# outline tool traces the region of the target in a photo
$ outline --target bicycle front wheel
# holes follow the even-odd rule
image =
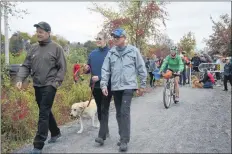
[[[172,93],[170,87],[171,89],[170,84],[171,83],[167,83],[167,84],[164,88],[163,95],[163,99],[164,107],[167,109],[170,107],[172,95],[170,94]]]

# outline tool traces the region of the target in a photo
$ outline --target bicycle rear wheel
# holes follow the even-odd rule
[[[170,107],[171,101],[172,92],[171,91],[170,82],[169,82],[165,85],[163,93],[163,99],[164,107],[167,109]]]

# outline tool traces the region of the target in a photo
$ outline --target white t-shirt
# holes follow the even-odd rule
[[[217,59],[216,64],[220,64],[220,71],[223,72],[224,72],[224,67],[225,63],[222,62],[221,59]]]

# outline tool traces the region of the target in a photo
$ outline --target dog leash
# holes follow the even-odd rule
[[[79,116],[80,117],[83,113],[85,109],[85,108],[89,107],[91,100],[92,100],[93,92],[95,86],[95,82],[93,82],[91,88],[91,93],[89,101],[87,106],[84,108],[83,109]]]

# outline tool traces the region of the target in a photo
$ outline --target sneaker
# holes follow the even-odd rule
[[[98,144],[102,145],[104,144],[104,140],[103,139],[98,137],[98,138],[95,139],[95,142],[100,143]]]
[[[222,86],[220,84],[216,84],[217,88],[218,87]]]
[[[48,141],[48,143],[54,143],[58,140],[57,139],[61,137],[61,133],[60,132],[57,136],[51,137]]]
[[[228,91],[228,89],[224,89],[223,91]]]
[[[120,146],[121,144],[121,142],[119,140],[117,143],[117,146]]]
[[[119,149],[122,153],[123,152],[127,151],[128,147],[127,148],[127,143],[122,142],[120,145]]]
[[[175,102],[179,102],[179,97],[175,97]]]
[[[35,148],[29,153],[32,154],[41,154],[42,152],[42,150],[40,149]]]

